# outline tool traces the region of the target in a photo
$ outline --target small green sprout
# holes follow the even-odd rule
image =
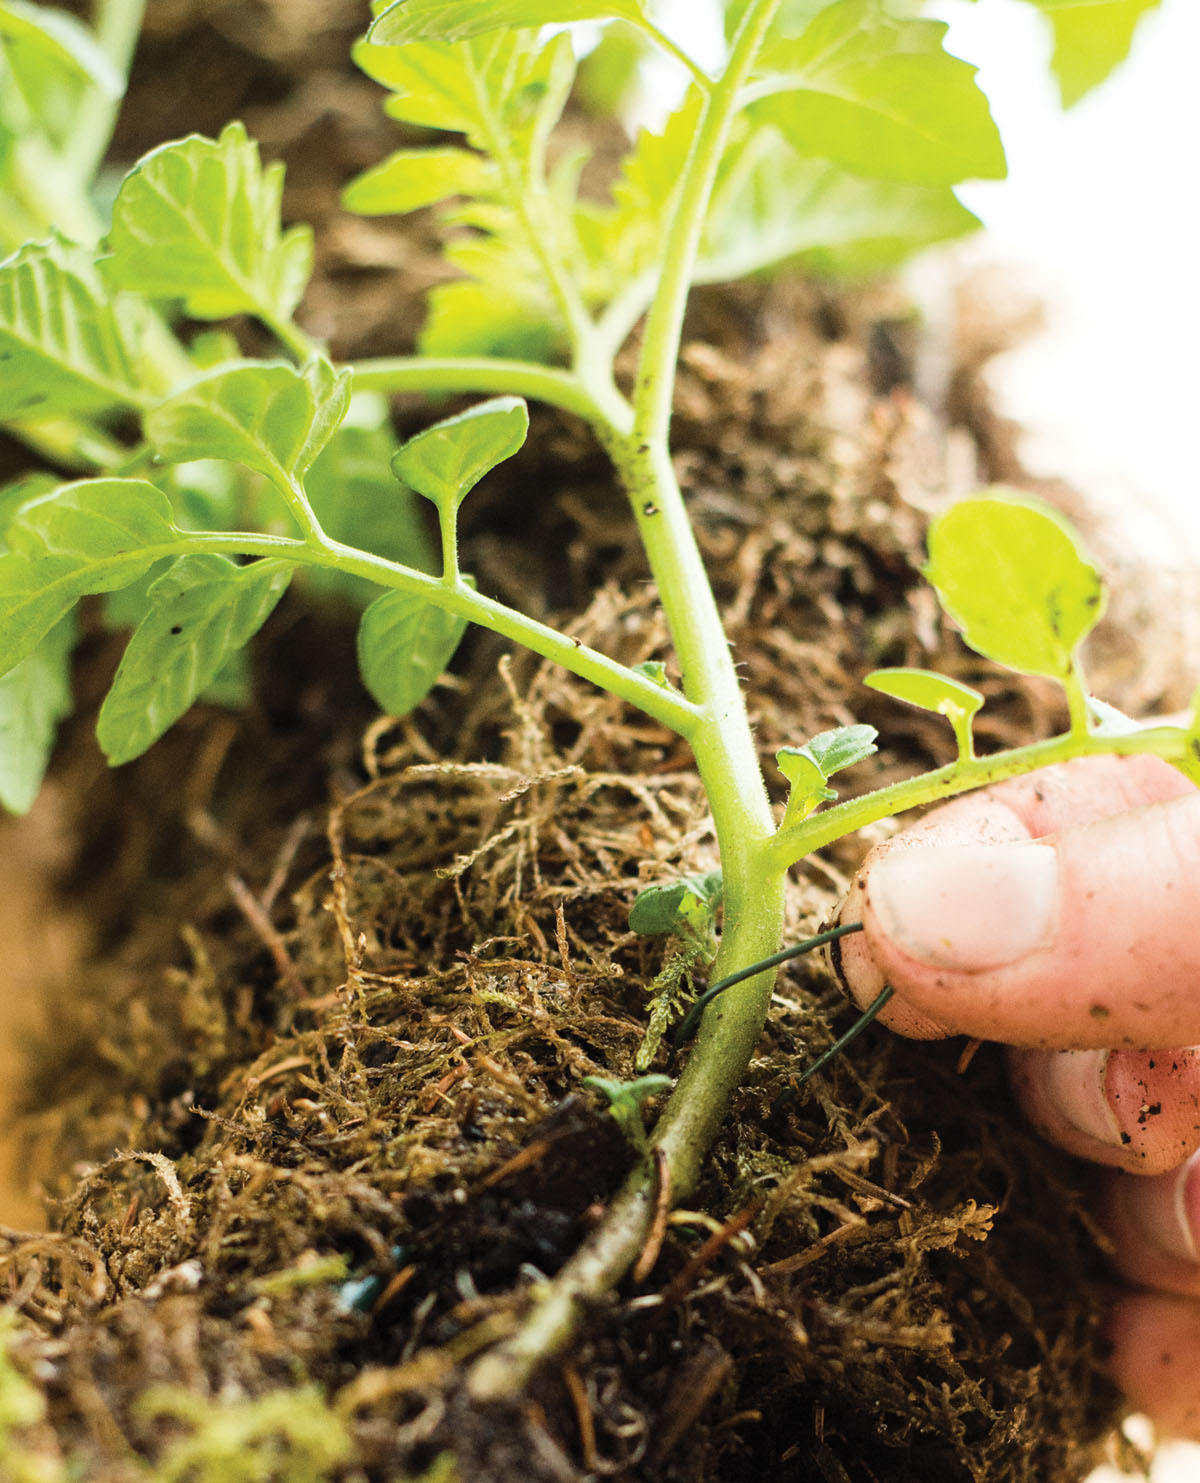
[[[674,1084],[670,1077],[655,1073],[641,1076],[633,1081],[627,1082],[596,1076],[583,1077],[582,1084],[607,1099],[608,1109],[629,1142],[643,1155],[647,1150],[647,1138],[642,1109],[646,1100],[670,1090]]]

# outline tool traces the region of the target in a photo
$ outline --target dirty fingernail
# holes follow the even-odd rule
[[[930,966],[969,972],[1001,967],[1017,962],[1051,942],[1057,908],[1057,855],[1052,846],[1039,844],[983,845],[942,845],[893,853],[880,860],[868,876],[868,900],[880,927],[905,954]]]
[[[1077,1131],[1106,1146],[1120,1148],[1130,1141],[1124,1133],[1109,1093],[1108,1074],[1111,1051],[1102,1049],[1057,1052],[1047,1058],[1042,1072],[1045,1097],[1052,1110]]]
[[[1200,1229],[1200,1154],[1193,1154],[1183,1165],[1164,1174],[1121,1181],[1122,1196],[1129,1222],[1153,1248],[1166,1256],[1193,1263],[1200,1261],[1197,1234]]]

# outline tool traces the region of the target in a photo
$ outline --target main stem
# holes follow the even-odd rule
[[[724,874],[726,920],[714,973],[724,977],[776,951],[782,930],[784,873],[768,855],[773,823],[747,713],[724,630],[671,463],[668,441],[674,381],[686,303],[711,194],[741,92],[780,0],[751,0],[732,49],[728,68],[710,95],[683,178],[657,295],[648,319],[635,389],[633,430],[626,436],[610,429],[605,441],[629,494],[681,666],[684,694],[702,713],[691,740],[714,819]],[[672,1202],[689,1194],[764,1024],[775,974],[766,971],[722,998],[706,1016],[693,1054],[650,1140],[659,1158],[640,1162],[593,1235],[539,1295],[519,1333],[477,1362],[468,1382],[478,1400],[518,1394],[538,1364],[569,1342],[588,1307],[620,1281],[641,1250],[659,1195],[656,1178],[667,1179]]]

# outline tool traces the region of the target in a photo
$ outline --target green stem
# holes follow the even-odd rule
[[[442,583],[448,587],[455,588],[461,581],[457,540],[457,508],[441,502],[438,507],[438,514],[442,553]]]
[[[716,176],[740,102],[740,95],[781,0],[757,0],[748,7],[735,39],[726,72],[710,96],[682,180],[672,227],[665,244],[663,273],[649,314],[637,380],[634,439],[639,443],[665,441],[669,428],[676,366],[686,304]]]
[[[115,473],[123,468],[129,449],[111,439],[100,429],[80,419],[63,417],[29,423],[9,422],[4,425],[4,431],[51,464],[72,474],[90,474],[99,471]]]
[[[727,642],[671,463],[668,436],[674,378],[687,293],[716,172],[736,109],[736,100],[780,0],[751,0],[733,47],[728,70],[711,91],[684,177],[665,252],[663,274],[647,326],[635,393],[633,434],[605,439],[631,499],[682,669],[685,694],[702,712],[691,741],[716,826],[725,884],[725,925],[713,974],[722,978],[776,952],[782,929],[784,874],[767,850],[773,827],[752,733]],[[765,1022],[774,976],[768,969],[716,1002],[705,1017],[692,1055],[650,1139],[662,1161],[641,1161],[596,1230],[552,1282],[542,1290],[518,1334],[478,1361],[468,1380],[478,1399],[517,1395],[537,1366],[569,1341],[589,1306],[618,1282],[641,1251],[656,1202],[656,1169],[666,1171],[672,1202],[688,1196]]]
[[[298,325],[292,320],[278,317],[265,308],[259,308],[256,313],[262,322],[275,336],[301,365],[320,352],[321,347]]]
[[[1047,766],[1083,756],[1154,754],[1193,776],[1200,759],[1200,749],[1195,738],[1179,727],[1153,727],[1119,736],[1080,735],[1070,732],[1019,748],[948,765],[877,790],[814,815],[795,828],[779,832],[768,846],[768,853],[779,869],[784,869],[838,839],[882,819]]]
[[[79,186],[85,187],[90,184],[106,154],[123,99],[110,97],[93,88],[80,105],[65,161],[72,176]],[[143,21],[145,0],[96,0],[93,25],[98,41],[120,72],[127,78]]]
[[[518,395],[572,412],[594,426],[612,425],[619,432],[629,432],[633,416],[624,402],[601,407],[573,372],[518,360],[485,357],[431,358],[415,356],[372,359],[352,363],[355,389],[394,393],[417,393],[429,396],[477,393]]]

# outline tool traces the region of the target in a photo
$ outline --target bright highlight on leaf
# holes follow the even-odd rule
[[[266,559],[242,567],[216,554],[182,556],[149,590],[150,608],[129,641],[110,690],[100,710],[96,736],[113,767],[139,756],[190,707],[199,694],[213,682],[228,660],[257,632],[285,591],[293,572],[290,564]]]
[[[211,320],[248,312],[276,325],[287,321],[298,303],[311,270],[311,230],[296,226],[283,233],[279,220],[284,168],[278,164],[262,167],[257,149],[240,122],[229,123],[216,141],[195,135],[164,145],[144,156],[124,180],[114,205],[105,270],[114,283],[152,298],[182,299],[190,315]]]
[[[890,18],[876,0],[836,0],[809,19],[800,35],[776,41],[762,57],[764,79],[751,85],[754,117],[774,123],[802,154],[830,159],[856,175],[942,187],[971,178],[1001,178],[1005,173],[1004,152],[985,97],[975,82],[975,68],[944,51],[945,24],[936,21]]]
[[[950,616],[958,623],[968,644],[978,652],[1013,669],[1067,681],[1072,677],[1075,650],[1100,617],[1104,598],[1100,575],[1085,557],[1067,526],[1051,508],[1009,493],[961,501],[932,523],[928,539],[930,558],[924,570]]]
[[[524,443],[529,425],[527,405],[518,397],[500,397],[481,403],[464,413],[442,421],[407,441],[391,461],[396,477],[444,511],[454,511],[468,492],[495,466],[513,456]]]
[[[894,667],[874,671],[864,677],[864,685],[916,707],[942,715],[951,722],[959,748],[960,758],[969,759],[973,754],[971,722],[986,698],[974,688],[946,676],[918,668]]]

